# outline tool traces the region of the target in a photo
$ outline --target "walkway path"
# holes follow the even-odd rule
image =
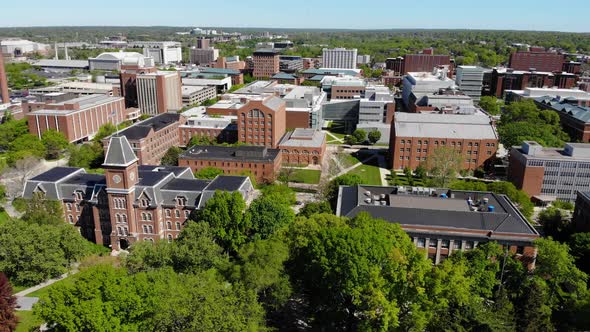
[[[330,181],[337,177],[345,174],[356,168],[361,166],[366,163],[372,159],[377,157],[377,155],[371,155],[371,156],[352,166],[342,170],[337,174],[331,177],[329,180]]]
[[[387,164],[384,156],[380,155],[378,155],[378,161],[379,169],[381,177],[382,186],[388,186],[387,176],[391,173],[389,169],[387,168]]]
[[[324,131],[327,135],[331,137],[332,139],[327,141],[327,143],[330,143],[336,141],[342,143],[343,143],[343,139],[341,139],[334,135],[328,131]]]
[[[72,270],[57,277],[46,281],[30,288],[21,291],[15,294],[14,295],[14,296],[19,297],[23,297],[31,293],[46,287],[65,278],[78,272],[79,272],[78,267],[79,265],[80,264],[76,263],[72,265],[73,269]]]

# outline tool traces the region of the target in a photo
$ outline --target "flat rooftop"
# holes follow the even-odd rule
[[[215,160],[224,161],[247,162],[274,162],[280,153],[280,149],[270,149],[260,146],[238,146],[234,147],[214,146],[193,146],[181,155],[178,159],[201,160]]]
[[[291,132],[286,133],[281,140],[279,144],[280,147],[302,147],[319,148],[324,144],[325,140],[326,134],[318,130],[312,129],[303,129],[299,128]]]
[[[492,125],[489,117],[480,112],[473,114],[449,114],[427,113],[408,113],[396,112],[394,118],[394,123],[396,136],[405,137],[422,137],[439,138],[462,139],[498,139],[497,133]]]

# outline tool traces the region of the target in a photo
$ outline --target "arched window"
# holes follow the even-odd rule
[[[167,226],[167,230],[172,230],[172,223],[169,221],[166,222]]]
[[[121,227],[117,227],[117,235],[119,236],[123,235],[123,232]]]
[[[151,220],[149,221],[154,220],[152,218],[152,214],[151,213],[147,213],[147,220]]]
[[[178,219],[180,216],[180,212],[177,208],[175,211],[175,215]]]
[[[116,214],[115,219],[116,217],[116,222],[119,223],[121,222],[121,216],[118,214]]]
[[[144,225],[142,226],[143,230],[143,233],[148,233],[148,230],[146,225]]]
[[[127,218],[126,214],[122,214],[121,217],[122,224],[123,223],[127,223]]]
[[[142,211],[141,215],[141,219],[143,220],[147,220],[147,216],[145,212],[144,214]]]
[[[165,212],[166,217],[171,217],[171,211],[170,209],[166,209]]]
[[[184,210],[184,212],[185,218],[189,218],[190,212],[189,210]]]
[[[180,222],[176,222],[176,230],[180,230],[181,229],[181,225]]]
[[[66,205],[67,209],[67,211],[71,211],[72,209],[72,204],[71,203],[67,203]]]
[[[129,235],[128,228],[127,227],[123,227],[123,231],[125,236],[128,236]]]
[[[168,234],[167,239],[168,237],[168,242],[171,242],[173,239],[171,234]]]
[[[153,232],[153,226],[149,225],[148,227],[148,231],[151,235]]]
[[[305,150],[304,149],[302,153],[306,155],[310,154],[309,153],[309,151]]]
[[[72,215],[68,215],[68,221],[71,225],[72,224],[74,223],[74,219]]]

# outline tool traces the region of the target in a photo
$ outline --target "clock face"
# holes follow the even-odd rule
[[[129,176],[130,180],[133,180],[131,181],[135,180],[135,174],[132,170],[132,172],[130,172]]]
[[[121,182],[122,178],[118,175],[114,175],[112,179],[113,179],[113,182],[118,184],[119,183]]]

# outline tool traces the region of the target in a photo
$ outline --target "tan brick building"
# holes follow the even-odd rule
[[[47,130],[53,129],[63,133],[66,138],[69,142],[75,142],[88,140],[93,138],[101,126],[107,123],[118,124],[127,120],[127,115],[124,103],[124,99],[120,97],[112,97],[104,95],[89,95],[56,103],[50,101],[42,103],[25,104],[24,107],[30,133],[40,138],[43,133]]]
[[[287,164],[306,165],[320,165],[323,159],[326,148],[326,135],[319,130],[309,129],[295,129],[294,131],[286,133],[278,146],[281,151],[283,163]]]
[[[498,142],[498,135],[489,117],[481,113],[470,115],[457,114],[419,113],[398,113],[394,115],[391,131],[390,144],[390,155],[393,169],[402,169],[406,167],[414,169],[422,163],[426,163],[428,158],[438,147],[449,147],[461,152],[464,159],[463,170],[474,170],[485,165],[487,161],[495,158]]]

